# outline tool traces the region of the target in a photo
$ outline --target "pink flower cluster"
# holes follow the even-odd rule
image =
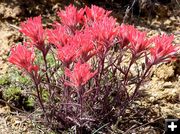
[[[170,61],[173,58],[175,58],[175,54],[178,52],[179,48],[179,46],[173,46],[172,43],[174,39],[174,35],[168,36],[164,34],[161,36],[159,36],[159,35],[153,38],[153,41],[154,45],[151,49],[150,47],[150,55],[151,59],[150,57],[149,62],[151,64],[156,64],[160,62]]]
[[[83,64],[79,62],[75,64],[73,71],[72,71],[67,68],[65,71],[65,75],[69,77],[70,78],[70,82],[68,81],[64,84],[71,86],[77,87],[77,88],[84,85],[84,83],[85,85],[87,81],[95,75],[97,71],[93,72],[90,71],[91,69],[89,64],[85,63],[83,63]]]
[[[22,22],[20,26],[21,26],[20,32],[21,32],[25,35],[30,38],[33,44],[40,50],[44,51],[45,47],[44,49],[45,34],[45,30],[43,28],[41,20],[41,16],[37,16],[39,17],[29,18],[26,22]]]
[[[47,45],[51,45],[56,48],[57,52],[57,56],[60,61],[64,64],[65,68],[65,75],[69,78],[69,82],[65,81],[67,85],[75,87],[82,86],[88,81],[97,73],[96,68],[91,67],[89,60],[93,57],[96,57],[100,54],[106,54],[115,44],[119,43],[119,49],[125,50],[129,49],[134,57],[138,57],[144,54],[149,56],[146,59],[146,64],[151,65],[170,60],[178,50],[177,46],[172,45],[173,36],[164,35],[155,37],[151,39],[148,39],[145,32],[138,31],[135,27],[128,25],[123,24],[121,25],[117,24],[114,18],[109,16],[111,12],[107,11],[102,8],[95,6],[88,7],[82,8],[78,10],[75,6],[71,5],[62,10],[58,12],[58,16],[60,17],[61,23],[57,22],[53,24],[53,29],[44,29],[41,20],[41,16],[36,17],[28,19],[26,22],[21,23],[21,32],[30,38],[30,42],[31,46],[36,48],[43,52],[46,51]],[[34,71],[38,74],[38,66],[34,65],[35,56],[33,50],[23,45],[19,45],[16,47],[11,49],[11,54],[9,58],[9,62],[13,63],[19,67],[24,69],[28,72]],[[45,42],[46,38],[48,43]]]
[[[27,45],[29,44],[24,43],[24,45],[19,44],[16,46],[12,48],[11,49],[11,55],[8,60],[10,62],[13,64],[17,65],[20,69],[24,69],[31,74],[31,73],[35,73],[35,75],[37,74],[39,67],[36,65],[34,65],[35,54],[32,48],[30,49],[28,49]]]

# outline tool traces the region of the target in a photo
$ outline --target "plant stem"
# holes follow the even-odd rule
[[[83,113],[82,115],[83,112],[83,97],[82,97],[84,93],[83,88],[81,85],[79,88],[79,96],[80,110],[80,116],[81,120],[82,118]]]
[[[132,101],[136,95],[138,90],[141,85],[141,84],[145,78],[147,74],[152,66],[151,64],[149,67],[148,66],[145,72],[141,78],[142,79],[138,82],[133,94],[131,98]]]
[[[43,53],[43,59],[45,64],[45,68],[46,72],[45,71],[46,75],[46,77],[49,84],[50,82],[50,80],[47,72],[48,68],[47,63],[46,54]]]
[[[126,70],[124,78],[124,85],[126,85],[128,80],[128,74],[133,63],[134,63],[135,59],[136,58],[132,57],[127,70]]]
[[[50,79],[48,75],[48,70],[47,59],[46,58],[47,54],[43,52],[43,58],[45,65],[45,69],[46,73],[45,71],[47,81],[49,84],[48,85],[49,99],[49,103],[51,106],[52,98],[52,94],[51,89],[52,91],[51,87],[52,88],[50,85]]]
[[[40,93],[38,83],[35,81],[34,81],[36,89],[37,95],[38,100],[43,111],[47,120],[48,123],[49,121],[49,120],[46,113],[43,102],[42,101],[42,95]]]
[[[151,69],[152,65],[151,65],[149,66],[148,66],[145,72],[142,76],[140,81],[137,83],[134,91],[131,97],[129,97],[129,100],[125,102],[124,106],[120,113],[122,116],[124,114],[125,110],[128,106],[134,99],[137,93],[137,92],[141,85],[146,76],[150,69]]]

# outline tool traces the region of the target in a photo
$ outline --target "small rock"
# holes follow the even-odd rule
[[[176,20],[175,16],[171,16],[170,19],[172,21],[176,21]]]
[[[160,79],[164,80],[168,80],[167,79],[174,76],[174,66],[171,64],[163,64],[157,68],[154,73],[154,75]]]
[[[8,18],[12,18],[10,17],[14,18],[22,13],[22,11],[20,7],[21,6],[15,6],[15,7],[11,5],[5,4],[7,3],[2,3],[0,6],[0,16],[3,16],[1,17],[5,19]]]
[[[172,21],[168,19],[164,22],[164,25],[171,25]]]
[[[173,88],[174,86],[172,82],[166,82],[163,84],[163,88]]]

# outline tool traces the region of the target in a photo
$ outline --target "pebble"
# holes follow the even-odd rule
[[[174,84],[173,86],[172,82],[166,82],[163,84],[163,88],[174,88]]]
[[[171,25],[172,21],[168,19],[165,21],[164,20],[164,25]]]
[[[171,16],[170,19],[170,20],[175,21],[176,21],[176,20],[175,16]]]

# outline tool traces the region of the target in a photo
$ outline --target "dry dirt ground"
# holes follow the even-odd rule
[[[164,132],[164,118],[180,118],[180,58],[176,62],[167,64],[163,64],[155,68],[154,69],[150,82],[146,84],[142,91],[142,98],[136,101],[129,110],[131,110],[135,113],[132,116],[132,112],[128,114],[128,109],[127,112],[127,118],[121,120],[114,125],[110,127],[109,133],[124,133],[120,128],[126,128],[126,133],[133,133],[131,132],[143,133],[156,134]],[[36,15],[46,12],[43,16],[48,17],[46,10],[43,12],[40,10],[45,6],[39,5],[33,6],[34,3],[30,3],[32,7],[28,7],[28,3],[22,4],[22,2],[17,0],[8,1],[0,2],[0,76],[4,75],[7,71],[10,65],[7,62],[7,58],[10,46],[14,43],[16,43],[22,40],[22,36],[18,31],[18,27],[19,21],[23,20],[27,17],[26,12],[28,11],[29,15]],[[30,134],[46,133],[49,131],[42,127],[32,120],[28,119],[22,112],[15,112],[11,111],[9,106],[0,103],[0,133],[9,134],[29,133]],[[173,13],[173,10],[168,11],[169,15],[161,17],[160,15],[155,17],[150,23],[142,18],[137,26],[140,30],[146,30],[149,36],[153,36],[162,33],[173,33],[175,37],[174,43],[180,44],[180,11],[178,6]],[[57,10],[58,4],[56,3],[53,7],[53,11]],[[115,16],[119,16],[123,17],[123,14],[119,15],[116,11]],[[23,4],[27,7],[22,8]],[[3,90],[3,88],[0,89]]]

